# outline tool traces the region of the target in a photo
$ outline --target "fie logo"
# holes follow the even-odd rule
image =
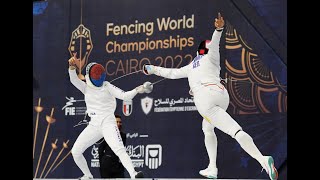
[[[68,115],[74,116],[75,115],[81,115],[85,114],[86,108],[87,107],[75,107],[74,104],[81,101],[85,101],[83,99],[81,100],[77,100],[73,97],[64,97],[68,100],[67,101],[64,107],[62,107],[62,110],[66,111],[65,112],[66,117]]]

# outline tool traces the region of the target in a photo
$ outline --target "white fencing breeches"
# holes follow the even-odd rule
[[[254,143],[250,135],[243,131],[241,127],[226,111],[229,104],[229,96],[227,90],[222,86],[214,85],[210,85],[200,89],[194,93],[194,101],[197,108],[199,112],[203,117],[202,129],[204,133],[205,137],[205,145],[209,156],[210,162],[208,167],[212,168],[216,168],[217,143],[217,139],[214,130],[215,127],[234,138],[235,138],[242,148],[251,156],[259,162],[261,162],[263,157],[262,155]]]
[[[120,133],[115,120],[114,116],[109,116],[102,120],[98,119],[92,118],[88,126],[81,132],[76,141],[71,151],[75,162],[85,176],[92,176],[87,163],[83,155],[84,151],[103,137],[107,143],[114,152],[119,158],[123,165],[129,173],[131,177],[135,177],[134,176],[136,172],[134,169],[131,159],[127,153],[122,141]],[[114,118],[114,121],[110,119],[108,118]]]
[[[229,104],[229,95],[226,89],[220,84],[216,85],[203,86],[194,93],[194,101],[198,111],[202,116],[210,124],[202,123],[205,125],[209,125],[204,129],[213,131],[214,127],[215,127],[234,138],[237,131],[242,129],[238,123],[226,112]]]

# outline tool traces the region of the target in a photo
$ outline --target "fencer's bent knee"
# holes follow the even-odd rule
[[[202,130],[205,135],[211,135],[215,132],[213,132],[214,128],[211,124],[204,119],[203,118],[202,125]]]
[[[203,126],[202,130],[205,136],[214,136],[217,134],[215,134],[213,129],[208,128],[204,128]]]
[[[215,136],[217,135],[213,132],[215,131],[203,131],[204,135],[207,136]]]
[[[242,130],[240,130],[237,132],[236,133],[234,138],[238,141],[241,141],[242,138],[245,137],[245,135],[248,139],[248,137],[251,138],[252,141],[252,137],[250,136],[246,136],[248,134]]]
[[[225,110],[218,106],[215,106],[207,110],[206,115],[208,117],[210,117],[211,123],[213,126],[214,127],[215,127],[234,138],[236,133],[240,130],[242,130],[241,126],[228,114]],[[207,128],[212,126],[209,125],[207,126],[207,123],[203,123],[203,131],[206,131]]]
[[[84,154],[82,153],[84,152],[80,147],[76,146],[73,146],[71,150],[71,152],[73,156],[78,155]]]
[[[235,127],[231,127],[230,131],[228,132],[230,132],[229,135],[233,138],[235,138],[237,134],[240,134],[238,133],[242,131],[242,128],[239,126],[234,126]]]
[[[72,147],[71,154],[74,156],[81,154],[79,150],[78,152],[77,149],[73,148]]]

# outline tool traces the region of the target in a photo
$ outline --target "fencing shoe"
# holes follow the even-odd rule
[[[199,173],[201,175],[208,178],[213,179],[217,179],[218,169],[216,168],[209,168],[209,167],[203,170],[200,170]]]
[[[141,171],[137,172],[137,174],[135,176],[135,178],[144,178],[144,175],[142,171]]]
[[[93,179],[93,177],[91,176],[87,176],[85,175],[81,177],[80,176],[79,180],[86,180]]]
[[[274,161],[272,157],[270,156],[264,156],[263,162],[259,163],[262,165],[263,169],[265,169],[267,173],[269,176],[270,180],[277,180],[278,178],[278,174],[277,170],[274,165]]]

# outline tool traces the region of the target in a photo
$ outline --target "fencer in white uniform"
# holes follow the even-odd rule
[[[75,68],[75,59],[73,57],[69,59],[69,74],[71,83],[79,90],[83,93],[87,109],[87,112],[91,119],[86,128],[80,133],[73,146],[71,152],[76,164],[84,174],[80,179],[82,180],[87,179],[92,179],[93,177],[90,171],[86,160],[83,154],[86,149],[103,137],[114,152],[117,155],[124,166],[129,173],[132,179],[144,177],[142,172],[136,172],[129,156],[127,153],[122,141],[116,122],[115,114],[116,104],[116,98],[123,100],[131,100],[139,93],[144,93],[143,84],[130,91],[125,92],[117,87],[106,81],[104,81],[106,74],[104,67],[100,64],[94,63],[89,63],[86,67],[86,76],[85,74],[86,83],[78,78]]]
[[[150,65],[144,65],[143,72],[147,75],[153,74],[170,79],[188,78],[190,89],[190,91],[194,97],[194,102],[197,109],[203,118],[202,127],[204,134],[204,140],[210,162],[207,168],[198,172],[203,176],[210,178],[217,178],[218,174],[218,169],[216,164],[217,150],[217,138],[213,128],[217,128],[234,138],[246,152],[260,163],[263,169],[265,169],[271,180],[277,179],[277,173],[272,156],[263,156],[254,143],[252,137],[242,130],[241,126],[226,112],[229,104],[229,95],[226,88],[220,83],[220,58],[219,45],[224,25],[224,21],[219,12],[218,17],[215,20],[215,26],[216,28],[210,40],[203,41],[198,48],[197,55],[190,64],[180,68],[166,68]]]

